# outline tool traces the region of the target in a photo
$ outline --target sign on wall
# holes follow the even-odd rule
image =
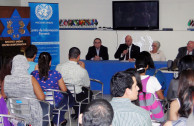
[[[24,50],[26,46],[30,45],[30,8],[28,7],[24,7],[6,6],[0,6],[0,59],[2,59],[2,60],[7,57],[12,57],[18,54],[21,54],[21,50],[22,52]]]
[[[31,12],[31,41],[34,42],[59,42],[59,19],[58,4],[46,3],[29,3],[30,8]]]

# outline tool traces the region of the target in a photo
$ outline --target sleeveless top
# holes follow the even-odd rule
[[[154,97],[154,94],[150,93],[149,94],[146,90],[147,83],[150,77],[149,75],[148,77],[142,80],[142,82],[143,92],[140,92],[139,95],[139,103],[141,108],[143,108],[148,111],[152,113],[150,115],[151,119],[156,120],[159,122],[163,122],[165,120],[164,118],[164,114],[162,106],[159,100],[158,102],[155,97],[156,95],[157,97],[156,92]]]
[[[183,117],[179,117],[178,120],[174,121],[172,121],[172,126],[187,126],[187,119],[189,118]]]

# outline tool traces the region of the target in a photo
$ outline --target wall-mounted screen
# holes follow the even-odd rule
[[[116,30],[148,30],[159,29],[159,1],[113,1],[112,5],[113,11],[113,29]]]

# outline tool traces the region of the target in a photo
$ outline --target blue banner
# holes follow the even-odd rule
[[[58,4],[52,3],[29,3],[31,16],[31,42],[59,42],[59,17]]]
[[[49,43],[45,44],[47,43],[44,44],[40,43],[31,43],[35,45],[36,45],[37,49],[38,47],[38,52],[36,58],[35,57],[35,62],[39,63],[38,62],[38,58],[40,54],[40,53],[45,52],[51,53],[50,54],[52,58],[51,65],[51,70],[54,70],[57,64],[59,64],[60,60],[59,62],[60,57],[59,53],[60,49],[59,44]]]

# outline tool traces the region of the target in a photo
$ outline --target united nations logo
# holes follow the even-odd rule
[[[37,5],[35,9],[35,13],[37,17],[41,20],[49,20],[51,17],[53,13],[53,11],[51,6],[47,4],[39,4],[41,5]]]

